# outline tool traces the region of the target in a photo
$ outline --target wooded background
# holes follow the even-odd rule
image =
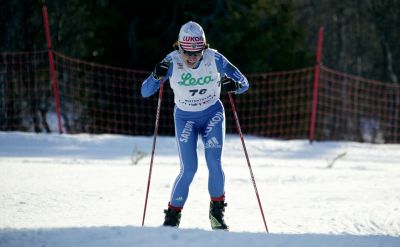
[[[93,62],[134,69],[152,70],[153,66],[172,50],[172,44],[176,41],[180,26],[190,20],[196,21],[204,27],[207,39],[211,46],[221,52],[245,73],[277,71],[314,65],[318,28],[324,26],[324,35],[323,64],[346,73],[397,84],[400,71],[400,30],[400,0],[363,0],[345,1],[325,0],[321,1],[305,0],[237,0],[167,1],[163,0],[143,1],[119,0],[48,0],[47,4],[54,51],[58,51],[70,56]],[[0,52],[41,50],[46,49],[44,30],[41,11],[42,0],[0,0]]]

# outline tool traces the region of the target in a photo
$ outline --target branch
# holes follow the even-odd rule
[[[325,167],[329,169],[332,168],[335,162],[339,159],[344,157],[347,153],[346,151],[342,153],[337,155],[334,159],[330,161],[328,159],[327,163],[328,161],[328,165],[329,166]]]

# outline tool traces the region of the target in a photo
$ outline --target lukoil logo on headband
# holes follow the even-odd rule
[[[192,36],[184,36],[182,40],[182,41],[193,42],[204,41],[203,37],[199,36],[194,37]]]

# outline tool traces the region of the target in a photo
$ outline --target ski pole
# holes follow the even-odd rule
[[[263,210],[258,192],[255,180],[252,169],[251,167],[249,158],[245,144],[239,121],[236,110],[233,98],[230,92],[229,94],[229,98],[232,110],[236,124],[236,127],[241,139],[242,144],[247,162],[251,177],[253,185],[257,199],[260,210],[265,228],[267,233],[269,232],[268,229]]]
[[[142,228],[144,225],[145,217],[146,213],[148,197],[149,193],[151,178],[152,172],[153,162],[155,151],[156,141],[158,130],[160,114],[161,105],[163,94],[164,79],[160,83],[159,95],[157,109],[155,122],[155,126],[153,140],[151,156],[149,172],[148,178],[146,195],[145,200],[143,215],[142,222]]]

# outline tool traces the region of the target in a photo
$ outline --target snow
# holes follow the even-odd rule
[[[174,137],[158,137],[148,204],[144,227],[141,226],[152,142],[152,137],[133,137],[117,135],[77,135],[39,134],[16,132],[0,132],[0,246],[49,246],[110,247],[133,246],[137,247],[192,246],[294,246],[298,247],[321,246],[356,246],[400,246],[400,145],[355,143],[351,142],[316,142],[312,144],[304,140],[287,141],[245,136],[245,140],[258,190],[270,233],[266,234],[255,193],[239,137],[235,135],[227,135],[223,163],[226,179],[226,193],[227,203],[226,220],[230,228],[230,232],[211,231],[208,216],[207,170],[203,154],[204,146],[199,142],[199,168],[190,190],[189,198],[183,211],[180,229],[160,227],[163,221],[163,211],[168,202],[172,183],[179,171],[179,164]]]

